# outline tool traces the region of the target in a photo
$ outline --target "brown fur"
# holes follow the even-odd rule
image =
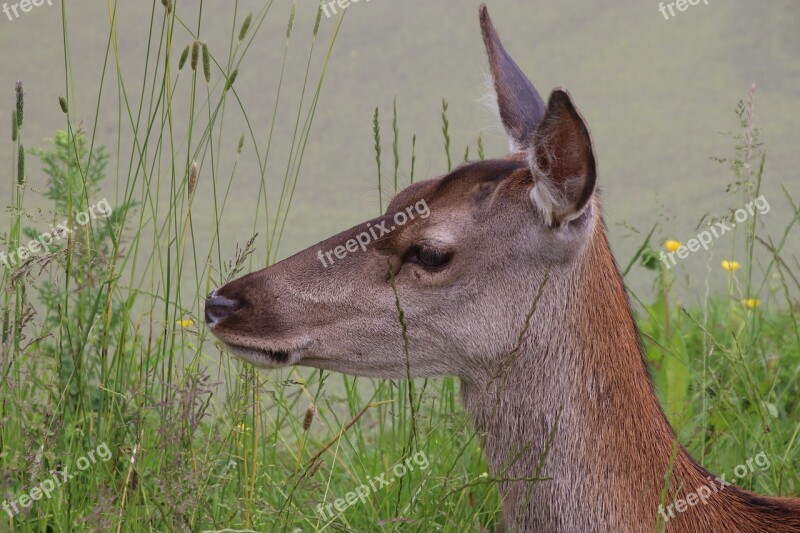
[[[424,199],[431,215],[411,222],[325,268],[316,258],[318,252],[342,245],[364,230],[366,223],[339,234],[270,267],[227,284],[210,295],[206,309],[210,330],[242,358],[265,369],[296,364],[358,375],[399,379],[407,377],[406,356],[387,270],[390,264],[409,329],[409,366],[412,377],[454,375],[461,379],[464,406],[471,415],[504,501],[504,518],[511,531],[654,531],[664,488],[668,484],[666,501],[683,498],[709,482],[709,475],[677,442],[654,394],[626,292],[608,243],[596,190],[597,168],[589,130],[566,90],[554,90],[546,107],[499,42],[486,10],[482,5],[481,20],[502,118],[514,151],[503,159],[466,164],[448,175],[419,182],[398,193],[383,216],[368,222],[372,226],[391,221],[394,214]],[[731,486],[719,491],[666,522],[666,531],[800,531],[800,499],[761,497]],[[421,245],[435,248],[449,259],[435,269],[418,263],[416,254]]]

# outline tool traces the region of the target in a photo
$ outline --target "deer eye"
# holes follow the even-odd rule
[[[417,264],[427,269],[436,269],[442,267],[450,261],[450,254],[443,250],[427,245],[418,245],[411,248],[406,255],[406,261],[413,264]]]

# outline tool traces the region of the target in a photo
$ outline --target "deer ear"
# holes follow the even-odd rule
[[[545,114],[545,106],[543,100],[529,80],[505,50],[489,16],[487,7],[483,3],[480,7],[480,22],[485,46],[487,51],[497,106],[505,130],[510,138],[511,151],[527,150],[530,137]]]
[[[530,140],[529,156],[531,169],[535,183],[530,195],[533,202],[537,205],[544,216],[546,223],[551,226],[560,224],[579,217],[586,207],[594,192],[596,185],[596,164],[591,136],[585,121],[574,105],[568,92],[563,89],[557,89],[551,94],[544,117]]]

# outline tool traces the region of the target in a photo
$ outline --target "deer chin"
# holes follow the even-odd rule
[[[235,345],[224,343],[231,353],[237,357],[257,367],[264,369],[276,369],[296,365],[303,357],[303,349],[277,349],[273,348],[269,349]]]

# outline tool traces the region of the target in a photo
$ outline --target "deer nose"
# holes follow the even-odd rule
[[[210,325],[214,325],[220,322],[243,307],[240,301],[230,299],[224,296],[216,294],[216,290],[207,297],[205,304],[205,316],[206,322]]]

